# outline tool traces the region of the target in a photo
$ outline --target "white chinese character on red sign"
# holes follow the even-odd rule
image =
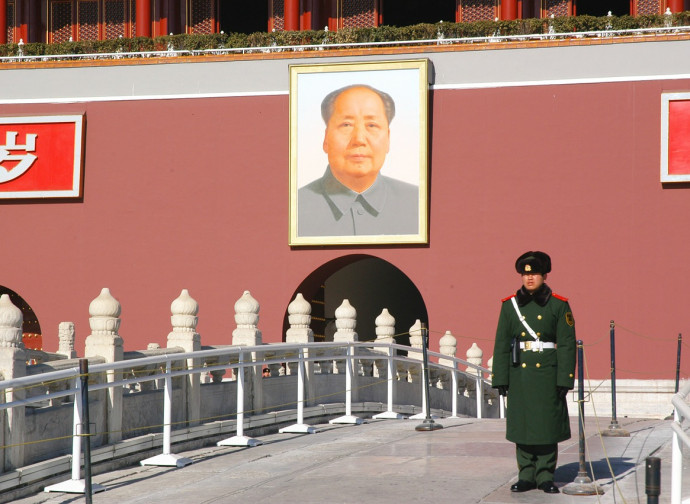
[[[0,145],[0,169],[0,184],[14,179],[20,176],[28,170],[37,158],[37,156],[30,153],[35,151],[37,134],[26,134],[25,145],[17,144],[17,138],[18,132],[7,131],[6,136],[5,145]],[[4,161],[20,161],[12,167],[2,166]],[[11,154],[10,151],[24,151],[24,154]]]

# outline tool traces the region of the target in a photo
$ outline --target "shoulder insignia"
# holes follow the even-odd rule
[[[515,295],[515,294],[512,295],[502,299],[501,301],[502,303],[507,301],[516,296]]]
[[[552,293],[552,296],[562,301],[567,302],[568,300],[569,299],[565,297],[557,294],[556,293]]]

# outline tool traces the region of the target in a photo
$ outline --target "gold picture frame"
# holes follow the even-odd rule
[[[294,246],[428,244],[428,59],[360,63],[290,65],[290,110],[289,245]]]

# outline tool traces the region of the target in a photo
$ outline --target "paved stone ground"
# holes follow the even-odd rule
[[[94,481],[107,489],[93,495],[92,502],[100,504],[144,503],[151,504],[192,503],[279,503],[283,504],[416,503],[502,504],[507,503],[647,503],[645,492],[645,458],[652,455],[662,458],[662,486],[660,504],[670,503],[671,439],[670,420],[619,419],[620,427],[630,432],[630,437],[599,437],[599,430],[608,430],[608,424],[596,426],[594,420],[586,420],[587,472],[593,469],[595,482],[605,493],[601,495],[548,495],[536,490],[520,494],[511,493],[509,487],[517,479],[513,445],[504,439],[505,421],[493,419],[446,418],[435,420],[443,429],[425,432],[414,430],[421,422],[413,420],[369,420],[363,425],[317,425],[317,434],[275,434],[261,437],[263,444],[252,448],[210,447],[180,454],[193,460],[192,464],[182,468],[136,466],[95,476]],[[559,466],[556,473],[556,484],[561,488],[575,481],[579,470],[579,443],[577,419],[572,418],[573,439],[559,445]],[[43,492],[14,502],[21,504],[85,503],[84,495]],[[688,474],[688,490],[683,495],[690,495],[690,478]],[[617,480],[614,485],[609,464]]]

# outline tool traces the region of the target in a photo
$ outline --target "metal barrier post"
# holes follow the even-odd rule
[[[75,384],[73,426],[72,463],[71,480],[45,487],[44,492],[83,493],[87,504],[91,504],[92,493],[104,491],[105,487],[91,482],[91,460],[89,430],[90,432],[88,402],[88,359],[79,359],[79,375],[75,379]],[[81,479],[80,473],[82,438],[85,437],[84,462],[84,470],[85,478]]]
[[[645,467],[645,493],[647,496],[647,504],[659,504],[659,496],[661,493],[661,459],[657,457],[647,457]]]
[[[236,383],[237,383],[236,392],[237,396],[236,401],[237,406],[236,421],[236,435],[230,438],[218,442],[216,446],[245,446],[252,447],[263,444],[261,441],[245,436],[243,431],[244,417],[244,388],[245,378],[244,353],[240,350],[238,357],[238,373]]]
[[[374,419],[403,419],[404,416],[393,411],[394,380],[395,372],[394,370],[393,347],[389,347],[388,351],[387,366],[387,410],[372,417]]]
[[[480,419],[482,418],[482,411],[483,391],[483,387],[482,372],[479,370],[477,370],[476,386],[475,391],[476,389],[476,400],[477,418]]]
[[[583,344],[581,340],[577,340],[578,383],[578,397],[579,453],[579,471],[574,481],[563,487],[563,493],[570,495],[596,495],[605,493],[600,487],[588,477],[586,470],[585,459],[584,411],[583,405],[584,401]]]
[[[279,429],[279,433],[305,433],[309,434],[316,433],[317,429],[304,423],[304,416],[303,412],[304,406],[304,377],[305,371],[304,354],[304,350],[300,347],[298,354],[297,392],[297,423],[287,427]]]
[[[683,465],[683,443],[678,433],[674,430],[672,437],[672,469],[671,482],[671,504],[681,504],[682,495]],[[674,411],[674,422],[680,426],[682,418],[677,408]]]
[[[682,335],[682,333],[678,333],[677,355],[677,359],[675,379],[675,393],[678,393],[679,389],[679,378],[681,362]]]
[[[92,504],[92,489],[91,466],[90,431],[90,427],[88,391],[88,359],[80,359],[79,363],[81,386],[81,397],[83,421],[82,424],[82,435],[84,438],[84,464],[85,498],[86,504]]]
[[[141,465],[168,466],[178,467],[183,467],[192,463],[192,460],[175,454],[171,454],[171,433],[172,411],[172,396],[173,392],[171,371],[172,373],[172,359],[166,360],[166,372],[164,380],[164,408],[163,431],[163,453],[140,462]]]
[[[677,394],[679,390],[679,379],[681,360],[682,335],[680,332],[678,335],[677,354],[677,358],[675,380],[675,394]],[[672,411],[670,415],[664,419],[668,420],[673,420],[675,411]]]
[[[348,346],[346,361],[346,413],[345,415],[329,421],[330,424],[351,424],[358,425],[363,423],[363,420],[359,417],[352,415],[352,388],[353,366],[353,362],[354,346]]]
[[[629,437],[630,435],[628,431],[621,428],[617,420],[616,407],[616,377],[615,354],[615,324],[612,319],[610,322],[610,343],[611,365],[611,386],[612,408],[612,417],[611,422],[607,430],[601,432],[601,436],[622,437]]]
[[[451,384],[452,404],[452,413],[451,418],[458,418],[457,413],[458,399],[457,401],[458,391],[457,363],[454,360],[453,365],[453,371],[451,372],[452,386]]]
[[[428,373],[428,360],[427,347],[429,334],[425,323],[421,323],[423,360],[422,374],[424,398],[424,403],[426,416],[422,424],[416,425],[415,430],[420,431],[430,431],[442,429],[442,425],[435,423],[431,417],[430,410],[429,378]]]

